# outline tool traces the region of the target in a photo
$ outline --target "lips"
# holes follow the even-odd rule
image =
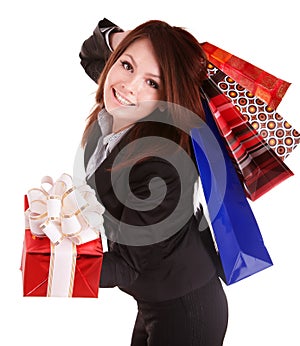
[[[135,104],[120,94],[117,90],[113,89],[113,93],[115,97],[120,104],[124,106],[135,106]]]

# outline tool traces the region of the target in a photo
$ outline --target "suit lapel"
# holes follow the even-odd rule
[[[102,162],[96,170],[94,174],[88,179],[88,183],[96,190],[100,197],[108,192],[112,187],[113,183],[115,183],[121,174],[123,169],[116,169],[112,174],[111,170],[115,163],[116,158],[122,149],[130,142],[128,134],[133,130],[131,128],[121,139],[112,150],[108,155]],[[97,145],[99,136],[102,134],[98,124],[98,134],[97,133],[97,129],[93,135],[99,135],[96,139],[92,138],[90,143],[86,144],[86,150],[84,155],[85,161],[85,168],[90,157],[93,153]],[[113,181],[111,180],[113,175]],[[119,159],[118,157],[118,162],[120,162]]]
[[[84,166],[86,170],[86,168],[88,163],[97,146],[99,138],[100,138],[102,134],[98,121],[95,121],[91,126],[92,128],[89,133],[88,138],[84,151]]]
[[[132,131],[138,127],[142,137],[145,135],[155,135],[159,134],[163,138],[164,134],[156,131],[161,131],[165,128],[160,123],[156,121],[156,125],[153,129],[146,124],[148,123],[144,120],[135,124],[121,139],[116,145],[108,156],[103,161],[92,176],[88,180],[89,185],[91,185],[100,197],[107,193],[112,188],[112,184],[115,184],[117,180],[123,171],[123,169],[117,169],[112,173],[111,169],[115,163],[115,159],[123,148],[124,148],[133,140],[131,135]],[[84,155],[85,169],[87,164],[97,145],[99,137],[103,134],[97,121],[93,124],[93,128],[89,136]],[[160,112],[154,112],[146,118],[149,121],[154,121],[162,116]],[[125,161],[128,157],[128,152],[121,155]],[[123,161],[118,159],[119,163]],[[113,173],[113,183],[112,180],[112,175]],[[130,150],[128,145],[127,149]],[[145,134],[142,132],[145,131]]]

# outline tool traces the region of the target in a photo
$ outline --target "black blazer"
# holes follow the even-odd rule
[[[153,137],[171,140],[178,149],[178,131],[171,126],[154,121],[163,114],[158,111],[150,115],[142,122],[136,124],[126,134],[102,163],[88,182],[95,190],[98,198],[105,207],[104,224],[108,242],[108,251],[104,256],[100,283],[100,287],[112,287],[117,286],[137,299],[148,301],[160,301],[179,297],[207,283],[216,274],[216,268],[203,243],[198,227],[199,221],[204,219],[200,206],[195,218],[193,202],[194,183],[199,175],[191,157],[188,161],[195,167],[182,163],[181,151],[163,144],[157,146],[153,141]],[[97,55],[93,48],[97,46],[97,52],[100,53],[96,60],[105,62],[104,53],[99,51],[99,47],[106,47],[100,26],[101,20],[92,36],[84,42],[80,55],[87,73],[95,79],[95,65],[89,55]],[[96,121],[91,131],[85,149],[85,165],[94,150],[101,132],[100,128]],[[132,140],[138,129],[139,136],[136,142]]]

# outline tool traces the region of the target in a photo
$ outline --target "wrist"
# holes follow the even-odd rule
[[[119,30],[112,30],[109,35],[109,45],[112,51],[116,49],[117,46],[121,41],[123,37],[123,32]]]

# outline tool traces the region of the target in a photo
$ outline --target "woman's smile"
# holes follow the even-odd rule
[[[132,102],[125,97],[120,94],[117,90],[113,88],[113,92],[114,96],[118,102],[119,103],[124,106],[135,106],[135,103]]]

